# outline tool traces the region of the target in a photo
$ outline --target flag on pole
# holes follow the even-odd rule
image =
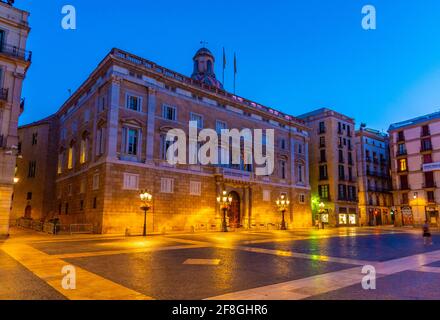
[[[225,49],[223,46],[223,78],[222,76],[223,87],[225,84],[225,76],[226,62],[226,58]]]
[[[236,92],[236,82],[237,66],[236,55],[234,51],[234,95]]]

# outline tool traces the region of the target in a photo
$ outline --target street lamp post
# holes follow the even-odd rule
[[[146,219],[147,215],[147,211],[152,207],[152,195],[146,191],[141,191],[140,193],[140,197],[142,204],[140,208],[144,211],[144,216],[143,233],[144,238],[146,235],[146,226],[147,222]]]
[[[222,232],[228,232],[227,228],[226,217],[226,213],[228,209],[229,209],[232,202],[232,197],[231,197],[227,195],[227,191],[224,191],[223,190],[222,195],[217,197],[217,202],[219,203],[220,207],[223,212],[222,228]]]
[[[285,212],[288,207],[289,207],[290,201],[287,199],[286,199],[285,195],[281,195],[279,199],[276,200],[276,204],[278,208],[279,212],[280,210],[282,214],[281,230],[287,230],[285,220]]]

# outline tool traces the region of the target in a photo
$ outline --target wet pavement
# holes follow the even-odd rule
[[[145,239],[140,237],[104,236],[95,235],[53,236],[14,229],[11,238],[0,242],[0,299],[205,299],[219,297],[229,299],[440,299],[440,235],[435,233],[432,246],[425,246],[418,231],[400,229],[348,228],[323,230],[270,231],[158,235],[149,236]],[[384,274],[378,274],[376,290],[363,290],[360,281],[363,276],[360,269],[367,264],[376,267]],[[61,282],[64,276],[61,269],[66,264],[77,269],[77,288],[69,291],[62,287]]]

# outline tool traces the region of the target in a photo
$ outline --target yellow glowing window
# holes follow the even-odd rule
[[[400,159],[399,162],[399,170],[402,171],[406,171],[407,169],[407,160],[405,159]]]
[[[73,147],[70,147],[68,150],[68,169],[72,169],[73,167]]]
[[[87,161],[87,139],[83,139],[82,141],[81,139],[80,154],[80,163],[83,164]]]

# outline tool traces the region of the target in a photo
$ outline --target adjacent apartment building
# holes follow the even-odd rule
[[[368,128],[364,125],[361,125],[360,129],[356,131],[356,152],[358,176],[359,214],[361,226],[374,226],[394,224],[395,217],[394,212],[390,210],[392,206],[391,180],[390,171],[389,142],[389,138],[387,134],[374,129]]]
[[[17,128],[19,115],[23,112],[24,104],[21,97],[23,80],[30,65],[31,59],[31,53],[26,51],[26,43],[30,29],[28,23],[29,13],[12,6],[13,1],[1,1],[0,4],[0,236],[8,234],[10,217],[11,203],[13,192],[14,175],[18,145],[18,139]]]
[[[310,131],[305,121],[225,91],[214,73],[214,56],[207,48],[200,48],[193,58],[194,72],[190,78],[140,57],[115,48],[104,58],[81,86],[54,115],[58,134],[50,134],[50,124],[40,122],[23,128],[22,146],[32,144],[33,133],[38,132],[38,148],[57,149],[53,156],[58,163],[47,163],[45,170],[53,172],[55,182],[46,200],[52,203],[47,206],[34,203],[34,186],[44,182],[37,162],[35,178],[25,174],[34,158],[23,151],[23,169],[19,169],[20,179],[20,194],[13,198],[18,210],[14,215],[40,219],[59,218],[62,224],[92,224],[96,233],[120,233],[129,230],[141,230],[143,223],[143,214],[140,209],[139,190],[144,188],[153,195],[153,206],[147,217],[147,231],[186,230],[218,230],[221,224],[222,216],[215,198],[224,191],[233,199],[227,218],[229,228],[276,228],[281,220],[281,214],[277,209],[275,201],[283,194],[292,202],[285,218],[289,228],[311,226],[312,216],[310,208],[309,161]],[[274,129],[275,169],[271,175],[261,176],[255,174],[256,164],[202,165],[196,160],[192,163],[171,165],[166,159],[166,152],[171,143],[166,140],[167,131],[177,128],[189,132],[189,120],[197,123],[196,131],[209,127],[219,134],[225,129]],[[345,141],[351,136],[345,127]],[[32,199],[27,200],[28,192],[32,192]],[[354,211],[345,207],[348,214]],[[225,152],[222,145],[220,153]]]
[[[399,225],[422,225],[427,219],[432,225],[439,226],[439,202],[440,192],[438,187],[440,184],[440,111],[427,115],[393,124],[389,128],[390,139],[391,165],[393,192],[397,223]]]
[[[54,201],[54,195],[56,175],[56,170],[53,170],[57,164],[58,145],[56,140],[51,137],[58,137],[58,120],[56,116],[52,116],[31,124],[19,127],[18,132],[19,139],[18,148],[18,154],[15,175],[16,182],[14,186],[13,203],[11,214],[11,224],[14,224],[17,218],[25,217],[40,220],[47,214],[53,213],[56,208]]]
[[[355,121],[351,118],[326,108],[322,108],[300,116],[312,130],[309,152],[310,174],[310,182],[312,190],[312,197],[320,204],[315,215],[319,213],[319,219],[331,226],[354,226],[359,225],[357,178],[355,147]]]

